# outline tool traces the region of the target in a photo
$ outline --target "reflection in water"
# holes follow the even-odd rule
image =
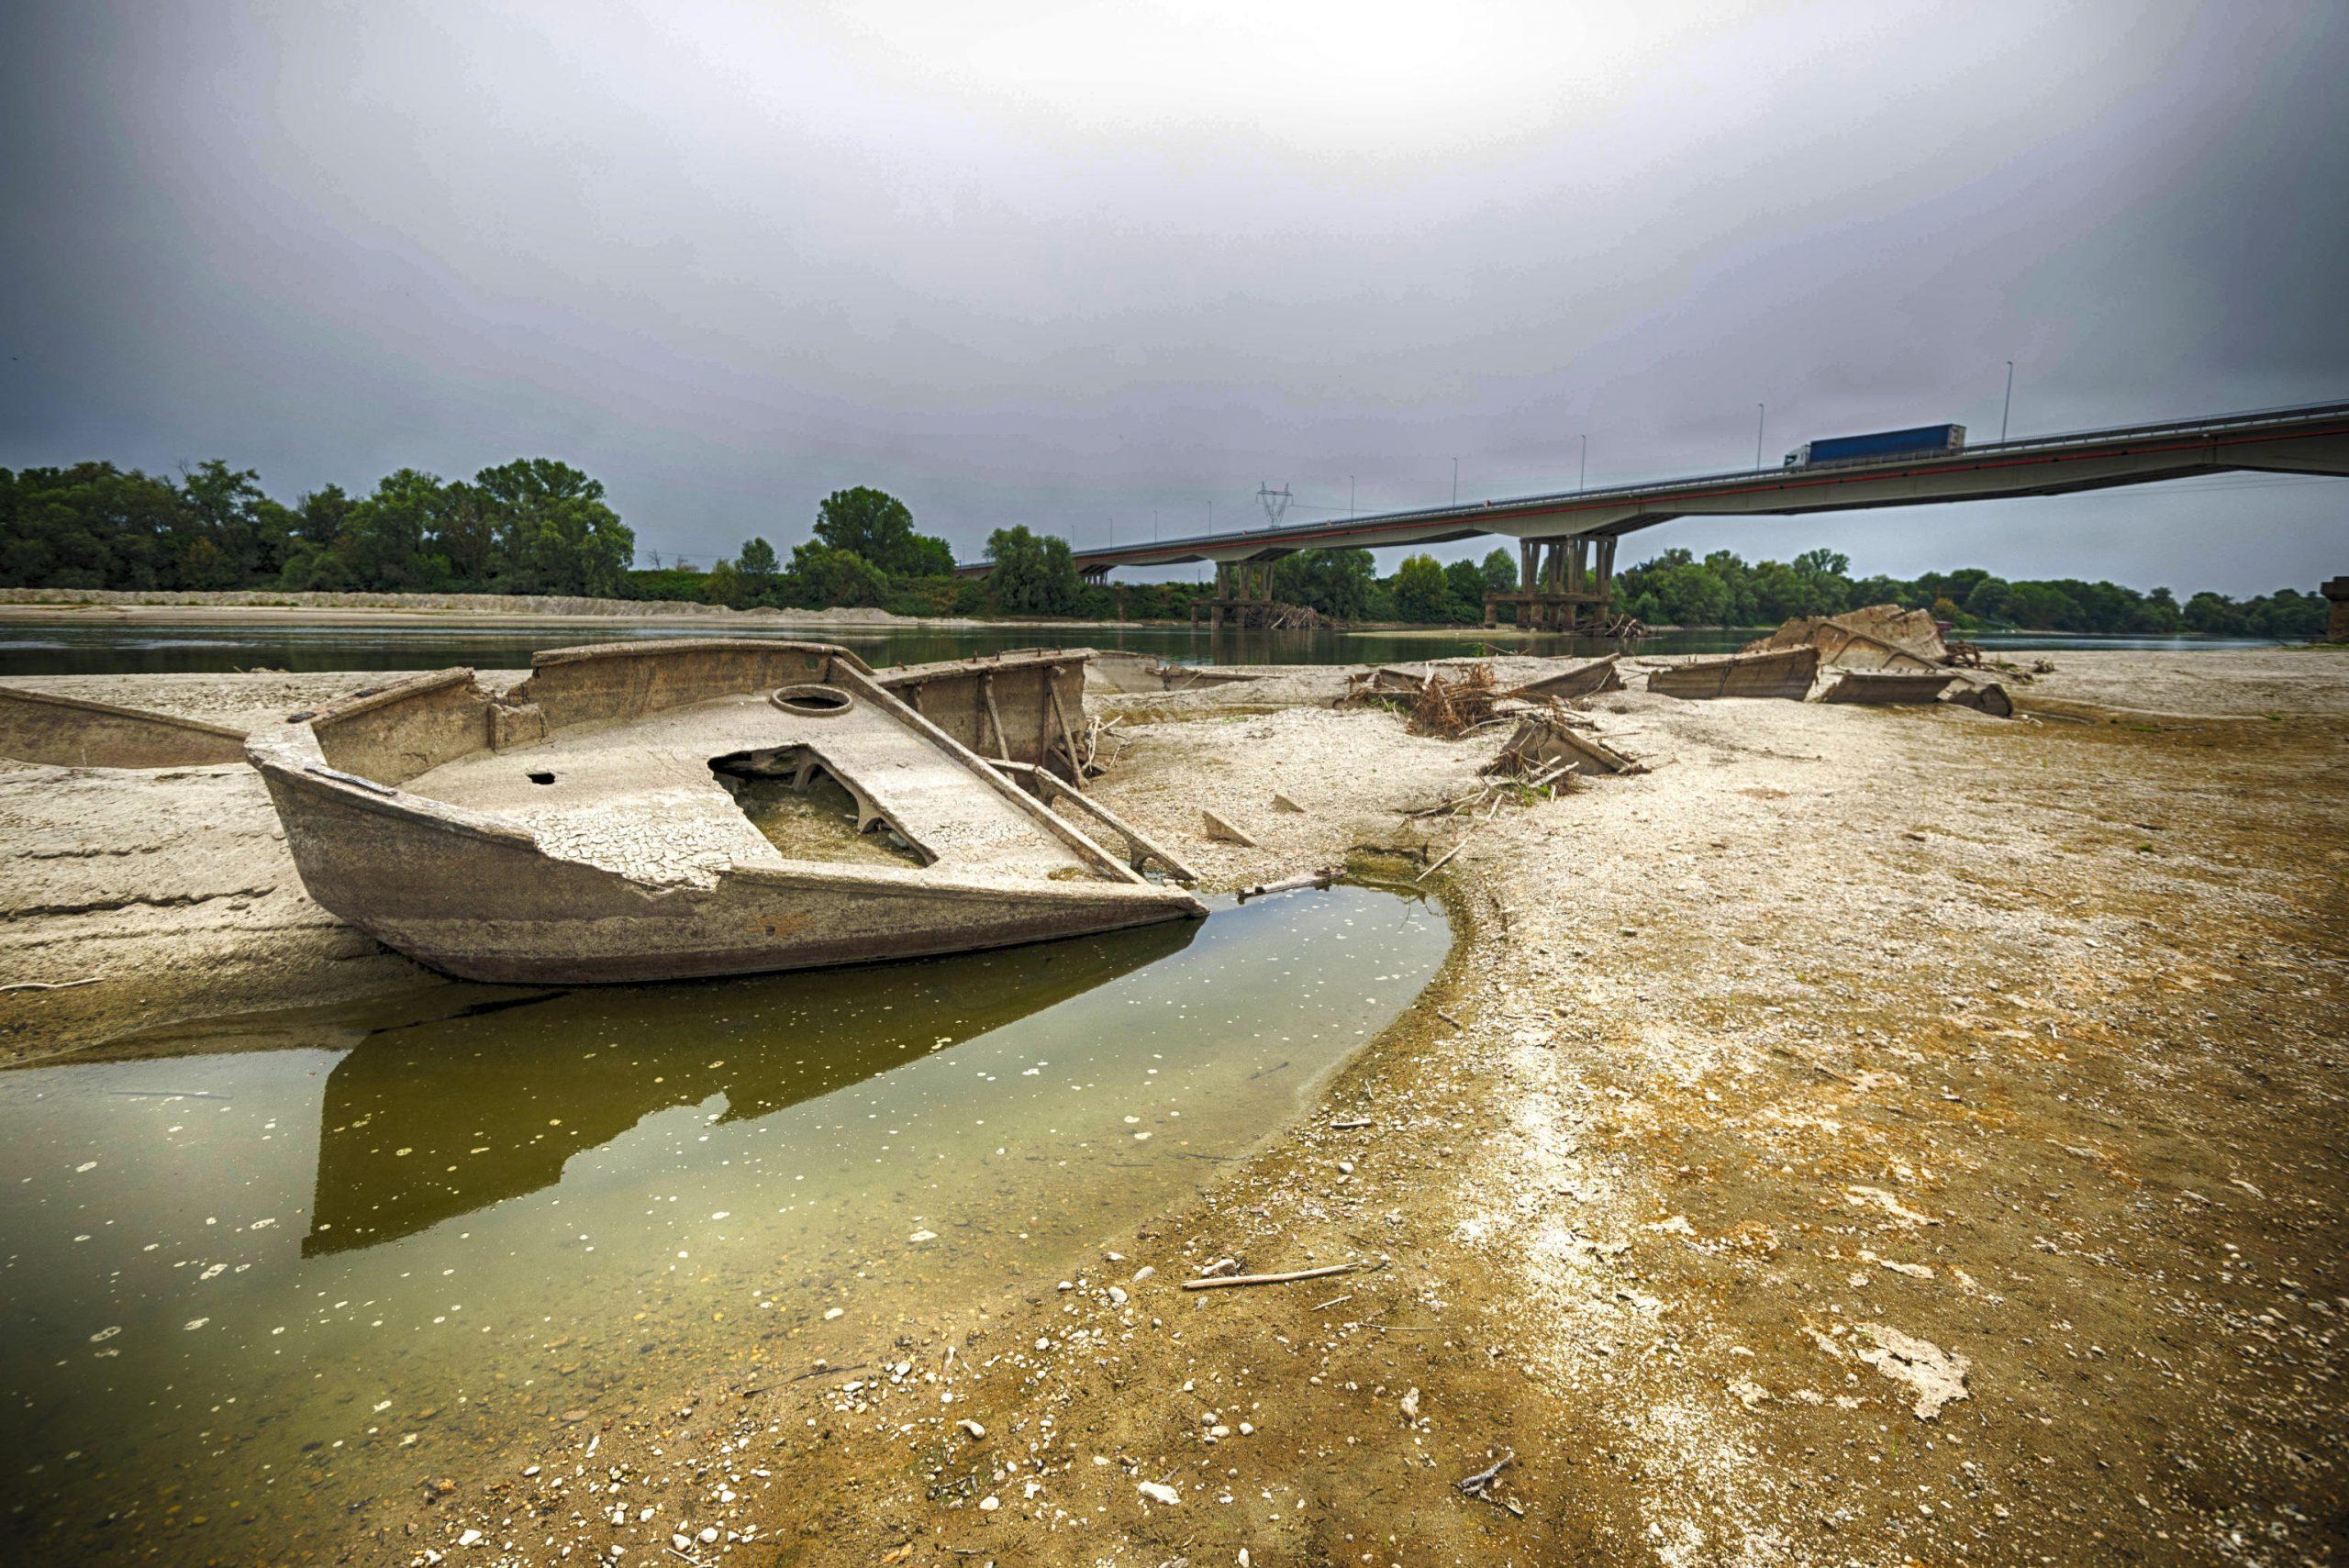
[[[852,970],[560,993],[453,986],[378,1006],[217,1023],[182,1039],[0,1073],[0,1561],[330,1562],[401,1520],[419,1476],[470,1476],[564,1421],[675,1407],[685,1393],[783,1361],[850,1362],[922,1326],[966,1322],[1009,1292],[1060,1276],[1147,1215],[1182,1202],[1283,1118],[1314,1081],[1408,1006],[1441,962],[1449,937],[1432,908],[1363,888],[1225,906],[1206,920],[987,954]]]
[[[712,1060],[707,1039],[631,1026],[703,1002],[738,1002],[722,984],[576,990],[544,998],[528,1018],[484,1043],[476,1008],[454,1018],[379,1030],[341,1060],[328,1074],[320,1110],[316,1192],[302,1248],[305,1257],[373,1246],[556,1183],[572,1156],[610,1141],[657,1110],[723,1099],[719,1124],[763,1117],[999,1028],[1181,951],[1198,931],[1197,922],[1179,920],[1076,942],[892,966],[814,972],[754,1002],[766,1046]],[[628,1042],[580,1052],[550,1082],[540,1047],[607,1037]]]

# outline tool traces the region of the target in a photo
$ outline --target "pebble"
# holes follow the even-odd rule
[[[1143,1497],[1170,1507],[1179,1505],[1179,1495],[1174,1487],[1154,1482],[1142,1482],[1138,1485],[1138,1490]]]
[[[1000,1507],[1000,1500],[997,1496],[991,1495],[982,1499],[978,1506],[981,1511],[990,1513],[997,1510]]]

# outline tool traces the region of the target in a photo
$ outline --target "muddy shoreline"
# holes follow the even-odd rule
[[[1089,1267],[923,1321],[747,1331],[737,1362],[670,1368],[675,1397],[619,1410],[576,1388],[514,1395],[499,1412],[499,1452],[417,1442],[417,1492],[332,1518],[304,1514],[296,1476],[228,1543],[166,1518],[60,1522],[31,1539],[84,1555],[413,1562],[429,1551],[514,1562],[625,1559],[803,1562],[1303,1562],[2327,1561],[2344,1529],[2341,1315],[2348,1311],[2349,1063],[2349,658],[2327,653],[2096,652],[2016,693],[2041,718],[1614,695],[1590,705],[1601,735],[1653,770],[1496,813],[1432,879],[1456,925],[1453,957],[1417,1006],[1337,1073],[1310,1111],[1190,1207],[1103,1242]],[[19,1059],[182,1017],[440,984],[309,906],[235,769],[146,780],[45,769],[0,773],[0,831],[15,845],[5,940],[12,978],[107,977],[75,990],[0,995],[0,1050]],[[1091,700],[1124,747],[1101,797],[1226,888],[1338,861],[1406,879],[1459,842],[1463,825],[1407,815],[1465,787],[1497,740],[1419,740],[1386,713],[1330,711],[1343,670],[1279,669],[1247,685]],[[262,717],[374,677],[89,677],[25,684],[206,717]],[[1229,1257],[1247,1273],[1364,1265],[1294,1285],[1185,1294],[1178,1282]],[[1250,830],[1260,849],[1207,840],[1202,806]],[[1507,1453],[1515,1460],[1475,1496],[1453,1485]]]

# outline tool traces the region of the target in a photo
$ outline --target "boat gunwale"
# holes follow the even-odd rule
[[[1150,881],[895,695],[852,654],[825,673],[938,750],[982,788],[991,791],[1072,851],[1093,874],[1077,883],[989,873],[980,866],[841,866],[832,862],[785,859],[774,866],[730,862],[707,884],[654,882],[620,870],[553,853],[526,821],[451,803],[435,795],[328,767],[317,721],[367,712],[396,700],[429,695],[472,679],[468,666],[422,673],[278,730],[248,737],[247,760],[273,786],[292,789],[324,808],[384,817],[456,837],[529,851],[548,864],[594,873],[654,897],[707,895],[730,878],[748,885],[827,891],[852,888],[953,899],[1009,897],[1054,904],[1075,903],[1105,895],[1172,905],[1185,914],[1205,913],[1193,895]],[[773,650],[785,644],[763,639],[684,639],[733,649]],[[1026,662],[1058,667],[1074,655],[1052,651]],[[848,651],[824,644],[790,644],[791,651],[827,654]],[[587,651],[638,651],[633,644],[605,644]],[[497,704],[484,692],[484,707]]]

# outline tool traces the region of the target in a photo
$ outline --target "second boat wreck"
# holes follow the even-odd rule
[[[789,969],[979,950],[1205,915],[1197,898],[1139,874],[1149,861],[1188,881],[1180,863],[1082,795],[1083,762],[1067,717],[1085,680],[1082,651],[934,665],[880,677],[845,648],[762,639],[699,639],[542,651],[528,679],[500,695],[484,690],[466,668],[419,675],[254,734],[245,754],[265,780],[305,885],[320,905],[418,962],[465,979],[563,984],[652,980]],[[1067,803],[1125,843],[1122,860],[1019,783]],[[949,730],[992,743],[993,763]],[[892,691],[914,675],[915,706]]]

